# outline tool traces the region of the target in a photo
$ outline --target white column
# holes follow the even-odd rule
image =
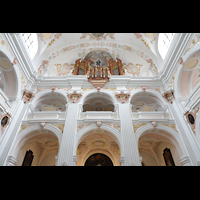
[[[75,135],[77,130],[77,123],[78,105],[79,107],[78,103],[68,103],[68,107],[66,119],[63,134],[61,144],[59,150],[58,157],[58,161],[57,166],[65,165],[68,166],[72,166],[76,165],[75,159],[73,157],[73,152]]]
[[[19,128],[22,122],[22,120],[26,111],[26,110],[29,106],[29,104],[24,104],[23,100],[20,100],[15,113],[14,116],[10,116],[12,117],[12,121],[11,119],[8,129],[3,134],[0,146],[0,166],[5,165],[6,165],[7,160],[6,159],[9,154],[9,150],[11,149],[12,142],[13,142],[15,137],[17,134]]]
[[[190,164],[194,165],[197,165],[198,161],[200,161],[200,149],[195,138],[195,137],[194,133],[190,130],[189,126],[184,118],[184,116],[180,109],[176,100],[174,100],[173,104],[169,104],[169,106],[175,120],[177,127],[185,145],[185,150],[186,148],[189,155],[190,159],[192,163]],[[188,159],[186,159],[187,161],[188,163]]]
[[[132,122],[129,105],[128,103],[121,104],[120,102],[119,107],[121,123],[121,131],[123,139],[124,147],[124,158],[122,162],[121,160],[122,165],[127,166],[141,166],[140,158],[138,149],[138,145],[136,141],[136,137],[135,136],[133,127]]]

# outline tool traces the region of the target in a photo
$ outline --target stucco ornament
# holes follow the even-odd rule
[[[77,93],[77,91],[72,91],[74,92],[70,93],[67,95],[69,99],[69,101],[74,103],[78,101],[79,101],[82,96],[82,94],[81,93]]]
[[[156,122],[158,121],[151,121],[151,123],[154,129],[155,128],[156,128],[158,123]]]
[[[97,121],[96,124],[98,128],[100,128],[102,124],[102,122],[101,121]]]
[[[116,93],[115,95],[118,101],[124,103],[124,102],[128,102],[130,95],[130,93],[124,93],[124,91],[119,92],[121,93]]]
[[[13,58],[15,59],[13,60],[12,65],[14,65],[18,63],[18,62],[17,58]]]
[[[196,120],[196,116],[199,110],[199,107],[193,112],[185,111],[187,112],[183,113],[185,115],[186,119],[192,130],[195,135],[195,130]]]
[[[34,96],[35,96],[33,92],[29,91],[25,90],[27,91],[24,91],[22,98],[24,101],[24,103],[30,102]]]
[[[168,91],[162,93],[162,95],[165,99],[166,101],[171,103],[172,104],[174,99],[175,99],[173,88],[171,85],[171,83],[168,89]]]
[[[40,122],[41,129],[45,129],[44,128],[46,124],[46,122]]]

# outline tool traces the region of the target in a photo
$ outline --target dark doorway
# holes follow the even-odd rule
[[[163,154],[164,159],[166,164],[166,166],[175,166],[175,165],[170,149],[166,148],[165,148]]]
[[[86,166],[113,166],[113,164],[111,160],[108,156],[105,155],[100,153],[97,153],[92,155],[86,160],[85,165]]]
[[[28,152],[27,150],[23,161],[22,166],[31,166],[33,159],[34,156],[32,151],[30,149]]]

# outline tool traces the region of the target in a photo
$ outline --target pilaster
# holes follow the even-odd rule
[[[16,158],[12,156],[8,156],[7,161],[6,167],[7,166],[15,166],[17,162],[17,159]]]
[[[6,165],[6,158],[8,154],[9,156],[9,152],[11,148],[12,142],[13,144],[14,139],[17,134],[17,130],[18,130],[22,122],[22,120],[26,111],[29,106],[29,104],[23,104],[25,103],[21,100],[20,100],[17,106],[17,107],[16,111],[12,117],[12,121],[10,121],[10,124],[8,128],[4,134],[3,134],[0,145],[0,166],[5,165]]]
[[[78,107],[79,107],[78,103],[68,103],[68,107],[66,119],[64,129],[61,143],[58,155],[58,162],[57,166],[62,166],[64,162],[65,162],[67,166],[74,166],[76,162],[76,158],[73,157],[73,154],[74,142],[77,126],[77,121]]]
[[[191,162],[192,165],[197,165],[197,162],[200,161],[200,149],[195,138],[195,136],[193,132],[192,132],[187,124],[187,122],[184,118],[184,116],[180,109],[176,100],[174,100],[173,104],[169,104],[169,107],[176,122],[177,129],[178,129],[181,136],[185,145],[185,149],[187,149]]]
[[[120,102],[119,107],[121,122],[121,130],[124,146],[124,158],[121,158],[120,161],[121,165],[124,166],[139,166],[141,165],[140,160],[138,148],[138,144],[137,144],[132,123],[132,119],[131,118],[129,105],[130,104],[126,103],[121,104]]]

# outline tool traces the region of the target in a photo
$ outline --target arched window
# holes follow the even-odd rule
[[[164,59],[168,51],[170,45],[175,34],[176,33],[161,33],[159,34],[158,43],[158,50],[162,58]]]
[[[38,49],[38,47],[37,34],[35,33],[21,33],[21,35],[23,39],[25,46],[28,51],[31,58],[32,60],[35,55]]]

